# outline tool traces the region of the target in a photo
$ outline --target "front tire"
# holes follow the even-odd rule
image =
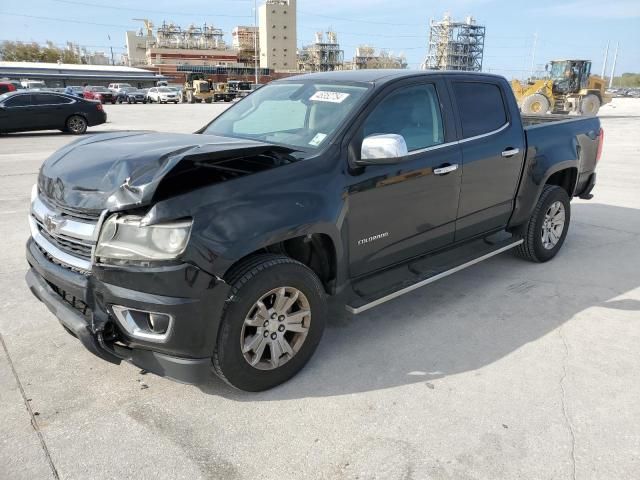
[[[528,96],[523,99],[521,105],[521,113],[526,114],[542,115],[548,112],[550,105],[549,101],[544,95],[536,93]]]
[[[218,376],[233,387],[247,391],[262,391],[276,386],[288,380],[304,367],[313,354],[322,336],[327,314],[327,300],[322,284],[314,272],[304,265],[286,256],[270,254],[261,254],[249,258],[237,265],[225,278],[231,287],[231,301],[225,307],[216,346],[212,356],[213,369]]]
[[[564,243],[570,223],[570,200],[566,191],[561,187],[553,185],[545,185],[532,214],[529,220],[522,230],[523,243],[514,250],[519,257],[535,262],[541,263],[552,259],[558,252]]]

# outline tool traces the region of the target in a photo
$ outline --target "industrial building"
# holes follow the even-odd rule
[[[298,69],[296,46],[297,37],[296,26],[296,0],[266,0],[265,4],[259,7],[260,68],[267,68],[277,71],[294,71]]]
[[[61,88],[70,85],[88,85],[106,86],[110,83],[123,82],[139,88],[145,88],[155,86],[157,81],[166,80],[164,76],[155,74],[148,70],[123,66],[97,65],[69,64],[29,62],[6,62],[0,61],[0,78],[7,78],[13,80],[43,80],[48,87],[55,88]]]
[[[169,77],[172,81],[180,82],[184,81],[184,75],[179,73],[177,69],[178,65],[216,65],[225,66],[238,65],[238,52],[227,46],[224,40],[224,34],[222,30],[206,24],[199,26],[193,25],[183,28],[173,23],[164,22],[154,31],[154,24],[147,19],[138,19],[144,23],[144,28],[138,32],[132,31],[126,32],[127,54],[127,60],[130,66],[139,66]]]
[[[254,62],[256,56],[259,51],[259,42],[258,27],[254,26],[236,26],[232,31],[232,47],[237,53],[239,63],[244,63],[248,64]]]
[[[402,69],[407,68],[407,63],[405,55],[393,55],[384,50],[378,51],[373,47],[368,45],[362,45],[356,48],[355,55],[351,64],[351,69],[380,69],[384,68],[395,69]]]
[[[430,30],[428,48],[428,52],[423,65],[423,69],[438,70],[450,70],[481,71],[482,67],[485,33],[485,26],[477,25],[474,17],[468,16],[463,23],[452,20],[449,14],[445,14],[442,21],[430,21]]]
[[[312,45],[303,46],[298,52],[298,70],[304,72],[332,71],[344,69],[344,53],[337,40],[337,34],[330,30],[326,32],[326,41],[324,36],[324,32],[317,32],[315,35],[315,41]]]

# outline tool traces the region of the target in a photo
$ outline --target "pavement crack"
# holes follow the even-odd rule
[[[563,372],[559,382],[559,384],[561,391],[561,399],[563,416],[571,438],[571,448],[570,453],[572,465],[572,479],[576,480],[576,458],[575,454],[576,440],[574,429],[568,413],[566,393],[564,385],[567,375],[567,362],[569,355],[569,347],[561,325],[558,329],[559,335],[563,343],[564,349],[564,354],[562,362]]]
[[[44,453],[44,454],[51,469],[53,477],[56,480],[60,479],[59,475],[51,456],[33,411],[31,407],[10,355],[3,337],[0,332],[0,342],[3,348],[14,377],[18,386],[20,392],[22,396],[23,402],[30,416],[32,426],[37,435]]]

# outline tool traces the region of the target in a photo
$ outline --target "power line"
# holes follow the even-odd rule
[[[98,26],[114,27],[119,28],[123,28],[127,29],[132,27],[129,25],[121,25],[100,23],[81,20],[66,19],[62,18],[39,16],[1,12],[0,11],[0,15],[4,15],[18,17],[29,18],[48,21],[53,21],[70,23],[91,25]]]
[[[389,22],[373,21],[343,17],[339,17],[320,14],[315,13],[298,9],[298,12],[307,15],[330,19],[358,23],[365,23],[377,25],[403,26],[424,26],[427,24],[421,23],[397,23]]]
[[[150,10],[108,5],[104,5],[73,0],[52,0],[55,2],[76,5],[85,6],[123,11],[143,12],[147,12]],[[180,12],[174,12],[157,10],[153,10],[153,14],[162,14],[174,16],[188,16],[193,18],[195,14]],[[215,17],[238,18],[252,18],[252,15],[238,15],[220,14],[216,13],[215,15],[201,14],[200,17]],[[241,0],[245,2],[249,0]]]

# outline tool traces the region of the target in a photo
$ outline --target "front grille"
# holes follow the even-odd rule
[[[36,219],[36,220],[40,234],[52,243],[62,250],[72,255],[82,258],[86,260],[90,260],[92,256],[93,243],[87,242],[64,235],[49,232],[40,221]]]
[[[92,312],[88,305],[78,298],[72,295],[55,285],[50,282],[47,282],[57,295],[59,295],[63,301],[64,301],[87,319],[91,319],[91,314]]]
[[[90,272],[73,266],[67,264],[60,261],[41,247],[38,243],[35,244],[38,249],[47,259],[49,261],[59,266],[63,267],[76,273],[82,274],[82,275],[86,276],[90,275]]]
[[[32,202],[30,225],[33,238],[39,247],[53,263],[83,274],[88,274],[91,269],[93,251],[96,244],[101,218],[100,213],[88,211],[80,211],[57,205],[51,199],[43,200],[42,196],[36,196]]]
[[[49,197],[40,196],[41,200],[51,208],[64,216],[84,221],[96,222],[97,223],[102,212],[100,210],[80,209],[76,209],[62,204],[58,201]]]

